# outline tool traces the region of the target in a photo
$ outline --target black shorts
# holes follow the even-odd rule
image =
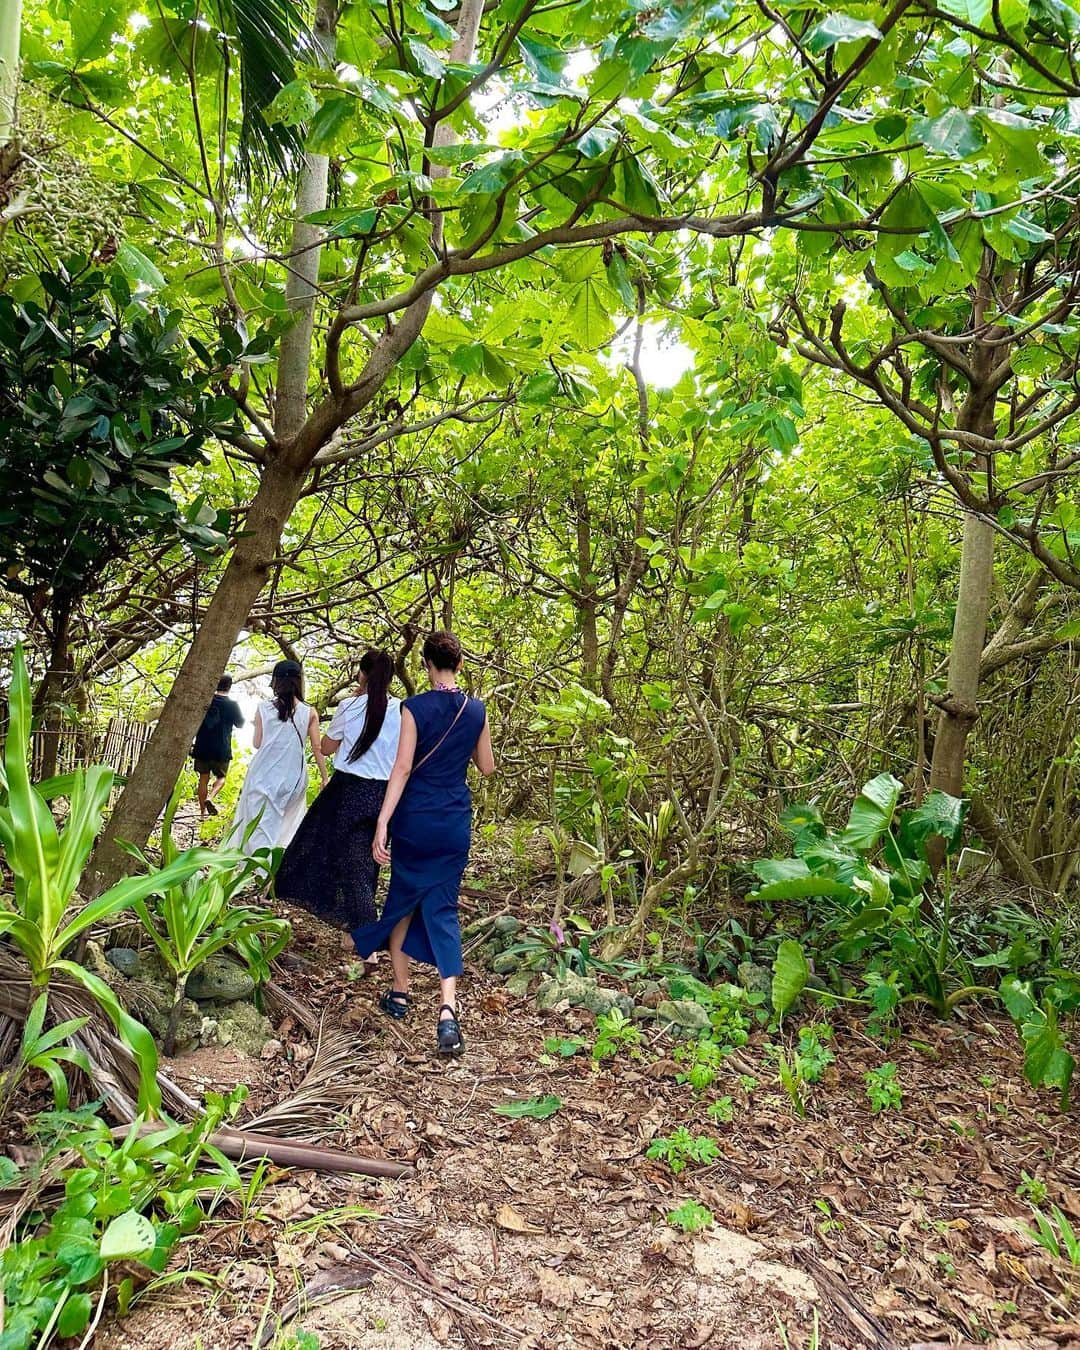
[[[227,774],[230,761],[202,758],[195,756],[194,761],[194,766],[197,773],[212,775],[217,778],[224,778]]]

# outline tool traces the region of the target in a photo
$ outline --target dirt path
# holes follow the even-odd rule
[[[1080,1219],[1080,1127],[1023,1085],[1013,1031],[1003,1023],[931,1024],[890,1051],[905,1091],[902,1110],[873,1116],[867,1103],[862,1074],[887,1056],[854,1025],[836,1025],[837,1063],[813,1094],[807,1119],[797,1119],[754,1043],[739,1056],[759,1082],[750,1094],[733,1071],[700,1103],[674,1077],[669,1044],[657,1035],[640,1063],[625,1057],[599,1070],[585,1054],[541,1063],[545,1035],[590,1034],[591,1020],[573,1012],[538,1013],[490,976],[469,975],[465,1009],[468,1055],[449,1066],[432,1058],[434,986],[418,984],[417,1010],[403,1027],[390,1023],[372,1006],[380,986],[348,980],[349,961],[319,924],[297,915],[298,944],[312,962],[289,977],[295,992],[337,1024],[355,1027],[367,1046],[343,1142],[363,1152],[418,1159],[416,1175],[400,1183],[344,1183],[292,1175],[266,1191],[253,1214],[216,1223],[184,1248],[182,1263],[208,1274],[210,1283],[182,1282],[153,1295],[97,1339],[106,1350],[250,1347],[259,1343],[299,1350],[460,1346],[627,1347],[766,1347],[811,1345],[816,1316],[822,1346],[957,1344],[1041,1347],[1080,1345],[1080,1327],[1064,1274],[1016,1229],[1031,1211],[1013,1195],[1024,1171],[1044,1178],[1056,1203]],[[665,1164],[644,1157],[649,1140],[682,1124],[719,1140],[720,1160],[674,1178]],[[303,1064],[287,1064],[290,1045],[303,1043],[285,1026],[283,1057],[247,1066],[255,1097],[272,1096]],[[277,1341],[278,1315],[299,1288],[365,1283],[295,1316]],[[696,1237],[679,1234],[664,1217],[689,1197],[709,1207],[718,1223]],[[551,1094],[562,1106],[546,1120],[509,1119],[493,1111],[501,1103]],[[244,1066],[203,1054],[197,1068],[226,1086]],[[715,1124],[704,1108],[719,1092],[732,1095],[734,1120]],[[351,1203],[383,1217],[326,1219],[327,1211]]]

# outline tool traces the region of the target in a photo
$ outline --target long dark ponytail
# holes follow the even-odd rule
[[[297,705],[303,698],[303,679],[301,667],[296,661],[287,660],[276,663],[271,680],[271,688],[274,695],[274,705],[281,722],[290,720]]]
[[[377,739],[384,723],[388,705],[388,689],[394,673],[393,660],[385,650],[369,649],[359,662],[360,671],[366,676],[366,693],[367,697],[364,724],[360,735],[347,757],[347,762],[354,763],[368,751]]]

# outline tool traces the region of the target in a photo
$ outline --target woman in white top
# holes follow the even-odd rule
[[[253,742],[255,752],[248,768],[228,839],[230,845],[242,847],[249,853],[289,845],[305,814],[307,786],[305,742],[309,741],[324,785],[328,777],[320,739],[318,713],[303,702],[303,674],[299,663],[285,659],[275,665],[270,684],[274,697],[260,704],[255,715]]]
[[[401,723],[400,702],[387,693],[394,673],[392,660],[385,651],[372,649],[361,658],[357,694],[341,702],[322,742],[323,753],[334,756],[334,774],[316,799],[281,861],[275,880],[276,895],[347,931],[375,922],[378,867],[371,854],[375,828],[396,754]]]

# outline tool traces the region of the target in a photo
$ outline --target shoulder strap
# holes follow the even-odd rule
[[[454,728],[462,715],[469,700],[468,695],[466,694],[455,716],[435,745],[418,763],[414,763],[411,772],[415,772],[430,760],[446,739]]]

